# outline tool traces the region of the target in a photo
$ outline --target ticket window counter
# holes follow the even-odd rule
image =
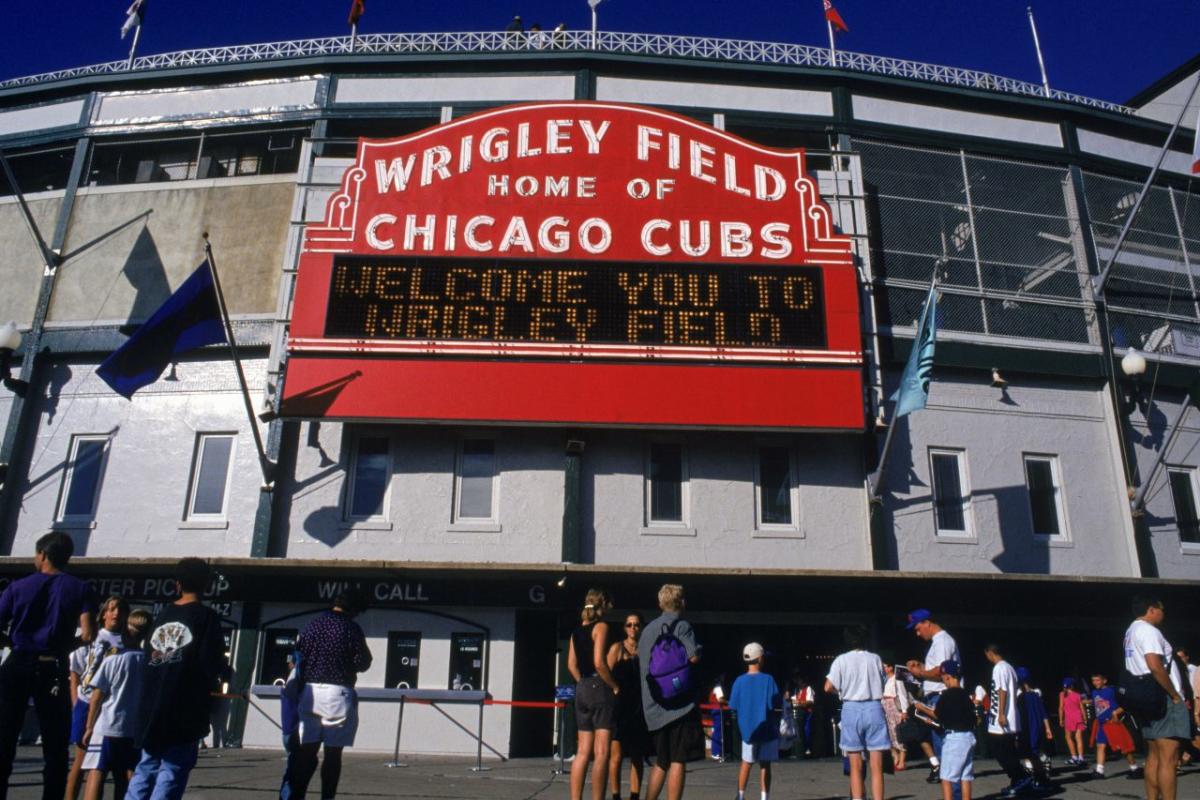
[[[474,633],[452,633],[451,644],[449,678],[449,689],[457,691],[482,690],[484,649],[486,640],[484,634]]]
[[[419,632],[394,632],[389,632],[385,674],[385,688],[418,688],[420,658],[421,636]]]
[[[272,629],[266,631],[262,657],[259,662],[259,670],[257,683],[269,685],[286,681],[289,670],[287,662],[288,657],[295,651],[299,633],[297,629]]]

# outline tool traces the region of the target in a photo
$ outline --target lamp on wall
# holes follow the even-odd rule
[[[1132,379],[1132,385],[1123,392],[1126,406],[1131,409],[1139,400],[1141,388],[1139,379],[1147,370],[1147,360],[1142,352],[1134,348],[1129,348],[1120,362],[1121,370],[1125,376]]]
[[[1122,371],[1128,377],[1136,378],[1145,373],[1147,366],[1147,362],[1145,356],[1138,350],[1134,348],[1130,348],[1123,357],[1120,362]]]
[[[13,377],[11,368],[13,355],[20,346],[22,341],[22,336],[15,323],[10,321],[0,326],[0,379],[6,387],[18,393],[22,392],[27,384],[23,381]]]
[[[995,388],[1006,389],[1008,385],[1008,383],[1001,374],[998,368],[993,367],[991,371],[992,378],[991,382],[991,386]]]

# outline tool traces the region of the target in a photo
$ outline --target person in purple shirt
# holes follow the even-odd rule
[[[32,697],[41,730],[44,763],[42,800],[63,800],[68,770],[68,744],[70,725],[69,655],[78,626],[86,643],[92,641],[97,603],[89,584],[62,571],[75,551],[72,539],[64,532],[52,532],[36,540],[34,562],[37,572],[10,584],[0,596],[0,630],[8,633],[0,636],[0,642],[13,650],[0,668],[0,800],[5,800],[19,736],[26,710]]]
[[[299,748],[289,768],[290,777],[280,792],[281,800],[303,800],[309,783],[317,767],[319,749],[324,745],[324,759],[321,765],[321,800],[334,800],[340,775],[343,748],[353,745],[358,723],[357,696],[354,690],[358,674],[370,668],[372,657],[362,629],[353,619],[365,609],[366,604],[358,591],[350,589],[339,594],[331,609],[314,618],[300,634],[297,644],[299,659],[299,678],[302,684],[299,701]]]

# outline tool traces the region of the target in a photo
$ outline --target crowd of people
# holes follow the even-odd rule
[[[1045,796],[1055,791],[1050,769],[1055,734],[1047,704],[1028,669],[1009,664],[1002,644],[989,642],[979,654],[990,667],[989,687],[965,685],[963,657],[955,640],[927,608],[909,613],[906,627],[927,644],[925,658],[889,664],[868,649],[868,630],[857,625],[843,631],[846,650],[830,663],[822,690],[836,702],[835,729],[848,774],[851,800],[884,800],[884,772],[905,770],[909,751],[922,753],[929,766],[928,783],[940,784],[944,800],[970,800],[977,752],[994,758],[1009,780],[1000,797]],[[695,667],[702,653],[693,629],[682,617],[685,607],[683,587],[667,584],[658,593],[661,615],[646,625],[639,613],[625,616],[622,636],[611,635],[606,615],[614,604],[605,590],[588,591],[579,624],[569,637],[568,666],[574,679],[578,745],[570,779],[570,800],[582,800],[590,769],[592,800],[620,800],[622,760],[630,759],[629,798],[656,800],[665,788],[669,800],[683,797],[688,763],[706,756]],[[1173,649],[1160,630],[1165,612],[1159,599],[1138,597],[1123,644],[1124,668],[1115,686],[1103,672],[1092,672],[1086,689],[1076,677],[1063,678],[1057,702],[1057,720],[1068,750],[1063,766],[1071,771],[1088,767],[1088,751],[1095,749],[1091,777],[1105,779],[1110,756],[1125,758],[1128,778],[1142,780],[1147,800],[1176,800],[1176,777],[1181,764],[1200,752],[1200,709],[1195,702],[1200,676],[1185,650]],[[748,642],[741,652],[746,671],[733,682],[726,704],[723,680],[709,697],[714,718],[713,751],[722,744],[722,716],[732,714],[741,745],[736,797],[744,800],[754,765],[758,766],[760,798],[769,800],[773,765],[790,746],[803,753],[812,741],[811,730],[795,745],[817,702],[812,689],[794,674],[783,691],[765,665],[769,654],[759,642]],[[1135,733],[1144,741],[1145,767],[1137,764]],[[647,779],[642,770],[647,759],[654,765]]]
[[[43,800],[98,800],[110,775],[116,800],[177,800],[182,797],[208,725],[215,692],[230,677],[219,616],[201,601],[211,576],[204,560],[182,558],[175,571],[175,599],[153,616],[114,595],[97,604],[87,583],[64,572],[74,550],[71,537],[56,531],[37,540],[33,574],[13,582],[0,595],[0,630],[9,653],[0,667],[0,800],[5,799],[23,719],[31,703],[42,731]],[[889,664],[869,649],[867,628],[852,625],[842,632],[846,650],[831,662],[822,689],[837,704],[835,731],[846,762],[851,800],[883,800],[886,769],[904,770],[908,752],[920,751],[929,762],[929,783],[940,783],[944,800],[970,800],[977,751],[993,757],[1010,780],[1001,797],[1037,796],[1051,791],[1052,718],[1028,670],[1009,664],[1002,644],[989,642],[980,653],[991,667],[989,686],[967,690],[959,645],[928,609],[910,612],[906,627],[928,645],[923,659]],[[624,616],[620,633],[609,630],[613,599],[602,589],[590,590],[569,641],[567,666],[576,683],[574,708],[579,743],[570,778],[571,800],[582,800],[590,773],[592,800],[621,799],[622,763],[629,761],[629,798],[680,800],[684,793],[688,763],[705,758],[706,746],[701,712],[700,645],[687,619],[683,586],[666,583],[658,592],[659,615],[648,623],[636,612]],[[1067,746],[1066,768],[1084,768],[1094,746],[1093,777],[1105,778],[1110,756],[1124,756],[1129,777],[1142,779],[1147,800],[1175,800],[1179,765],[1198,754],[1200,674],[1184,649],[1174,649],[1162,633],[1163,603],[1139,596],[1123,644],[1123,670],[1115,686],[1103,672],[1092,673],[1087,689],[1074,676],[1063,679],[1055,716]],[[302,631],[282,695],[284,746],[288,755],[280,792],[281,800],[303,800],[320,760],[321,798],[336,797],[344,747],[353,745],[358,723],[356,680],[373,662],[363,631],[354,619],[367,605],[355,590],[346,590]],[[754,766],[758,766],[760,798],[769,800],[773,765],[812,720],[818,693],[794,674],[782,690],[766,666],[770,655],[760,642],[747,642],[740,653],[745,669],[713,711],[732,715],[740,744],[737,797],[744,800]],[[1135,732],[1145,743],[1145,767],[1136,764]],[[809,729],[796,751],[807,750],[813,738]]]

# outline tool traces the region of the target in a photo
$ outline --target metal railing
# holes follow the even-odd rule
[[[573,31],[527,34],[492,32],[368,34],[352,39],[348,36],[195,49],[136,57],[131,68],[122,60],[0,81],[0,90],[23,87],[87,76],[216,65],[271,62],[313,57],[349,55],[394,55],[450,53],[510,53],[518,51],[588,52],[700,59],[731,62],[841,69],[860,73],[896,77],[946,85],[1055,100],[1129,115],[1134,111],[1122,105],[1058,90],[1045,91],[1042,85],[979,71],[846,51],[831,52],[828,48],[786,43],[639,33]]]

